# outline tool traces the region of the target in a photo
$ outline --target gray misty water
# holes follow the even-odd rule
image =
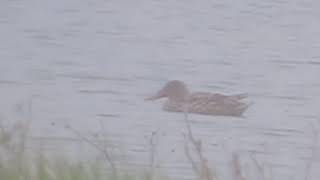
[[[319,20],[320,14],[318,1],[274,0],[259,2],[254,0],[234,1],[174,1],[140,0],[136,1],[114,0],[81,1],[73,0],[42,0],[16,1],[2,0],[0,8],[0,114],[1,121],[9,124],[19,120],[32,119],[31,136],[46,138],[74,138],[74,134],[64,127],[68,125],[84,134],[94,134],[100,131],[102,124],[108,137],[126,157],[125,161],[137,166],[142,166],[148,163],[149,139],[153,132],[157,132],[157,150],[156,161],[158,169],[175,177],[187,178],[192,175],[191,166],[184,154],[184,143],[182,134],[186,129],[182,114],[161,111],[162,102],[148,102],[143,99],[155,92],[168,80],[177,79],[185,81],[191,90],[218,92],[227,94],[245,92],[249,93],[249,101],[253,103],[242,118],[236,118],[213,116],[189,115],[194,135],[203,141],[204,150],[209,162],[220,170],[222,177],[228,177],[230,158],[233,151],[239,152],[247,156],[253,156],[272,171],[273,179],[303,179],[308,159],[314,158],[311,172],[313,180],[319,175],[319,150],[313,158],[311,149],[315,144],[319,146],[320,142],[315,142],[313,130],[319,128],[320,84],[320,29]],[[64,145],[48,147],[71,152],[77,152],[69,142]]]

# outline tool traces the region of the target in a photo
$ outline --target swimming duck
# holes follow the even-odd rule
[[[166,83],[164,87],[151,97],[146,98],[146,100],[156,100],[161,98],[165,98],[169,99],[163,104],[163,110],[173,112],[182,112],[195,113],[209,115],[236,116],[241,116],[248,107],[249,105],[241,100],[247,97],[247,94],[243,94],[225,95],[216,93],[204,92],[198,92],[190,93],[186,86],[184,82],[177,80],[173,80]]]

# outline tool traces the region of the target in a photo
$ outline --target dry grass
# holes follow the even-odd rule
[[[193,171],[195,172],[200,180],[218,180],[217,174],[217,170],[212,168],[208,166],[208,162],[206,157],[204,156],[202,146],[202,142],[194,137],[188,117],[188,112],[184,112],[184,117],[187,129],[187,134],[184,134],[185,142],[185,153],[188,160],[191,163]],[[241,155],[237,152],[233,152],[231,156],[232,156],[230,171],[232,174],[233,180],[274,180],[273,171],[273,167],[265,164],[261,164],[254,155],[249,153],[249,158],[252,170],[256,176],[254,178],[250,177],[241,163]],[[307,159],[305,172],[300,172],[305,174],[304,180],[311,180],[311,172],[313,168],[314,161],[319,151],[319,129],[315,128],[316,126],[312,125],[311,127],[313,136],[311,151],[311,157]],[[191,152],[192,148],[194,151]]]
[[[200,180],[216,180],[218,179],[216,174],[218,174],[213,169],[209,167],[207,158],[204,156],[203,151],[202,144],[201,140],[197,140],[194,136],[191,127],[188,117],[188,115],[185,111],[185,121],[187,129],[187,134],[184,134],[185,144],[184,146],[185,154],[189,162],[191,163],[193,170],[197,175]],[[193,149],[194,151],[191,150]]]
[[[36,152],[31,152],[26,149],[27,137],[29,126],[29,122],[25,123],[18,122],[10,127],[3,127],[0,122],[0,179],[9,180],[98,180],[102,179],[119,180],[137,179],[142,180],[152,180],[156,179],[156,162],[158,139],[157,132],[152,133],[149,140],[149,165],[143,174],[133,175],[123,171],[120,171],[116,164],[113,154],[109,147],[104,134],[105,130],[101,121],[101,133],[104,137],[96,141],[83,135],[79,132],[71,127],[66,127],[85,143],[94,148],[103,155],[104,160],[98,162],[94,161],[91,163],[74,162],[63,156],[55,157],[48,157],[42,149]],[[203,142],[195,138],[193,134],[191,125],[188,119],[188,115],[185,113],[185,122],[187,131],[183,135],[185,140],[184,147],[184,151],[187,159],[191,165],[194,172],[199,180],[220,180],[217,169],[209,166],[209,163],[203,151]],[[254,179],[248,175],[241,161],[242,155],[234,151],[231,156],[232,156],[230,171],[233,180],[274,180],[272,173],[272,167],[267,166],[260,162],[253,154],[248,154],[252,167],[251,171],[258,175]],[[311,157],[307,159],[304,180],[311,180],[311,174],[314,164],[314,160],[318,152],[319,132],[316,126],[312,126],[313,142],[311,150]]]
[[[316,125],[311,124],[310,126],[312,131],[311,130],[313,137],[311,151],[311,157],[307,160],[306,165],[305,175],[304,180],[309,180],[311,177],[311,173],[313,166],[315,158],[316,160],[316,155],[319,150],[318,148],[319,146],[319,131],[320,130],[316,129]],[[320,124],[320,120],[318,124],[317,122],[318,126]]]
[[[103,155],[104,160],[94,160],[90,162],[84,162],[71,160],[71,159],[62,155],[54,156],[47,156],[44,150],[40,148],[38,151],[32,151],[26,148],[27,136],[27,128],[25,123],[18,122],[11,127],[4,127],[0,125],[0,179],[3,180],[107,180],[133,180],[137,179],[142,180],[152,180],[154,177],[154,164],[155,150],[154,137],[151,137],[150,142],[151,149],[150,160],[150,169],[142,173],[129,173],[123,170],[121,172],[117,167],[114,158],[114,156],[110,150],[108,144],[105,140],[94,141],[86,137],[71,127],[66,127],[71,131],[79,138],[90,146],[94,148]]]

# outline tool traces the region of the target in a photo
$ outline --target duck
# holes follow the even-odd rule
[[[190,92],[184,82],[179,80],[171,80],[166,83],[160,90],[153,95],[149,97],[145,98],[145,100],[152,101],[157,100],[163,98],[167,98],[166,102],[163,105],[162,110],[170,112],[180,112],[201,114],[205,115],[222,116],[242,116],[244,112],[249,108],[249,104],[243,101],[249,95],[246,93],[236,94],[230,95],[226,95],[218,93],[204,92]]]

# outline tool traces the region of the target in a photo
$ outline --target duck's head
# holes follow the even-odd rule
[[[189,94],[188,90],[184,82],[177,80],[174,80],[167,82],[164,87],[160,90],[154,95],[148,98],[145,99],[148,100],[156,100],[162,98],[168,98],[169,100],[176,101],[185,101]]]

